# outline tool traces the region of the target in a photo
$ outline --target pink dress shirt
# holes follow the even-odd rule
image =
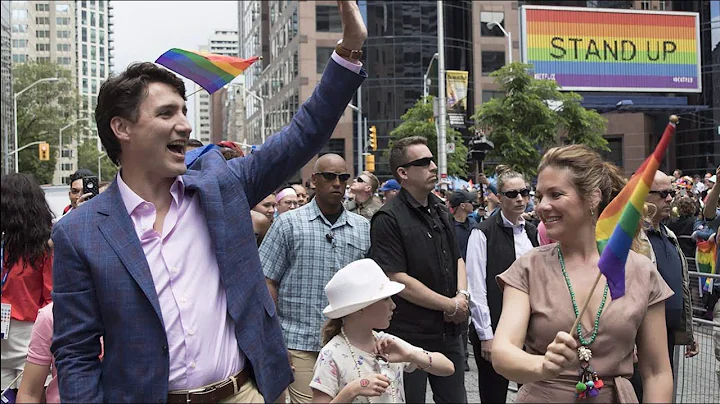
[[[133,223],[148,263],[157,294],[167,336],[169,352],[169,391],[194,389],[223,380],[244,369],[246,358],[239,349],[235,335],[235,326],[227,311],[226,292],[221,282],[219,270],[204,213],[196,194],[186,194],[182,177],[177,177],[170,190],[172,201],[163,225],[162,234],[152,229],[156,218],[156,210],[153,204],[145,201],[129,188],[118,173],[117,180],[120,194]]]

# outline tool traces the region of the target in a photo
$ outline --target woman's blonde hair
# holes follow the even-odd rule
[[[637,229],[631,245],[631,250],[637,253],[645,256],[650,259],[652,259],[651,254],[651,248],[649,243],[641,242],[639,237],[644,228],[648,227],[652,222],[654,217],[657,212],[657,208],[654,204],[645,202],[643,208],[642,216],[640,219],[640,225]]]
[[[322,345],[325,345],[337,335],[340,334],[343,323],[342,317],[335,319],[329,319],[323,324],[321,332],[322,341]]]
[[[597,188],[601,193],[601,198],[597,207],[597,215],[601,213],[614,197],[620,192],[627,182],[620,172],[619,168],[613,164],[605,161],[597,152],[584,145],[575,144],[565,146],[555,147],[547,151],[540,162],[538,173],[549,167],[562,168],[567,170],[571,181],[581,199],[587,202],[588,196],[593,194]]]
[[[497,180],[497,190],[500,192],[504,192],[504,187],[506,182],[511,179],[515,178],[519,178],[525,182],[523,175],[515,171],[510,167],[506,165],[501,164],[495,167],[495,172]]]

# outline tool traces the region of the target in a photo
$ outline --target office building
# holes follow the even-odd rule
[[[269,136],[288,124],[300,106],[312,93],[317,84],[337,42],[342,36],[340,18],[336,1],[321,1],[307,2],[275,1],[248,1],[240,3],[239,12],[241,57],[262,56],[263,60],[256,63],[244,73],[246,87],[264,99],[265,109],[265,135]],[[354,119],[352,110],[347,109],[321,154],[332,152],[343,156],[351,168],[354,164]],[[263,131],[259,103],[250,96],[246,96],[247,135],[256,145]],[[311,161],[290,180],[304,182],[309,181],[315,161]]]
[[[1,96],[0,103],[0,129],[2,136],[2,158],[0,162],[2,174],[9,173],[14,165],[14,158],[6,153],[15,149],[14,138],[14,123],[13,96],[12,76],[11,23],[10,19],[11,13],[10,0],[1,0],[1,23],[0,65],[0,92]]]
[[[74,117],[78,119],[88,117],[87,123],[82,121],[63,132],[63,149],[57,163],[53,184],[67,183],[70,174],[77,169],[77,141],[93,141],[101,149],[94,122],[94,112],[100,86],[110,73],[112,68],[113,32],[113,11],[111,1],[94,0],[88,1],[28,1],[12,0],[11,4],[12,14],[12,53],[13,63],[38,62],[55,62],[71,71],[73,75],[80,100],[79,108]]]
[[[479,79],[475,81],[475,100],[477,106],[492,98],[502,96],[489,74],[503,66],[507,58],[507,39],[497,27],[489,29],[486,22],[497,21],[513,36],[513,61],[521,61],[519,14],[520,6],[527,5],[626,9],[656,11],[684,11],[699,12],[702,71],[702,93],[632,92],[580,92],[585,107],[595,109],[609,119],[605,135],[611,150],[605,154],[607,158],[620,166],[627,175],[631,175],[656,145],[671,114],[678,114],[681,119],[675,139],[666,158],[662,163],[661,169],[668,172],[678,168],[689,174],[713,171],[720,162],[720,102],[718,58],[720,37],[720,1],[623,0],[559,1],[538,0],[534,1],[509,1],[473,2],[473,21],[481,21],[472,32],[476,71],[480,71]],[[617,106],[620,101],[632,101],[633,105]]]
[[[205,144],[212,143],[216,143],[222,140],[229,140],[227,130],[227,114],[225,106],[227,102],[227,89],[221,89],[210,95],[204,89],[193,95],[195,106],[195,124],[194,133],[192,137],[196,138]],[[201,45],[198,51],[227,56],[238,57],[239,53],[238,31],[234,30],[216,30],[214,34],[209,38],[207,45]],[[200,88],[196,85],[195,90]],[[242,7],[241,2],[238,7]]]

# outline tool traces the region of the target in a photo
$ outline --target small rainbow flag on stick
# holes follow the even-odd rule
[[[706,241],[698,241],[696,245],[696,261],[698,272],[715,274],[717,270],[716,266],[717,254],[717,246],[713,240],[708,240]],[[711,292],[713,285],[713,278],[707,277],[701,277],[699,285],[701,295],[705,292]]]
[[[622,190],[603,211],[596,226],[596,242],[601,255],[598,265],[601,273],[606,276],[612,299],[621,298],[625,293],[625,266],[632,242],[640,222],[645,200],[648,194],[656,172],[674,133],[678,117],[673,115],[653,153],[647,158]]]
[[[262,58],[255,56],[248,59],[243,59],[235,57],[189,51],[177,48],[172,48],[160,56],[155,62],[193,81],[203,88],[211,94],[227,84],[249,67],[255,62]]]

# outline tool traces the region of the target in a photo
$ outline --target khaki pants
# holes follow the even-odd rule
[[[219,402],[224,403],[264,403],[265,400],[257,388],[253,380],[251,379],[244,384],[239,389],[238,393],[225,399]]]
[[[27,322],[10,319],[9,339],[0,341],[2,355],[1,378],[1,385],[0,389],[11,388],[18,388],[23,377],[20,377],[11,387],[10,383],[23,371],[27,355],[29,342],[32,334],[33,322]]]
[[[289,387],[287,392],[290,402],[295,404],[302,403],[311,403],[313,394],[309,385],[312,380],[314,372],[314,366],[318,357],[318,352],[301,351],[293,350],[288,350],[292,359],[292,363],[294,368],[294,381]]]

